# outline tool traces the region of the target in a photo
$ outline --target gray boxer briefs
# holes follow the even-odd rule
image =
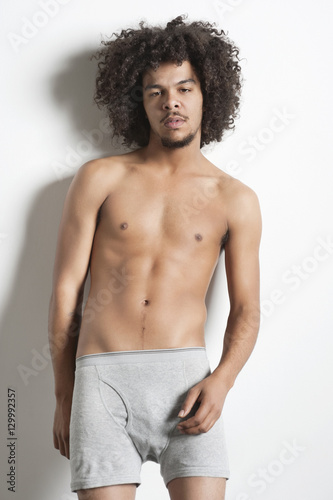
[[[160,464],[160,471],[166,486],[173,478],[195,476],[218,477],[229,477],[229,468],[223,426],[222,415],[208,432],[194,435],[182,434],[176,427],[178,423],[194,415],[199,406],[195,404],[189,415],[182,419],[177,416],[186,397],[188,390],[211,373],[205,347],[188,347],[182,348],[107,352],[82,356],[76,359],[75,379],[70,426],[71,491],[111,485],[133,483],[139,487],[141,467],[144,462],[153,461]]]

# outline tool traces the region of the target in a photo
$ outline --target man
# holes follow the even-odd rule
[[[140,29],[123,31],[98,54],[100,60],[95,100],[99,106],[106,106],[114,132],[123,137],[126,145],[136,144],[139,148],[127,154],[90,161],[80,167],[69,188],[59,229],[49,313],[49,334],[55,378],[56,406],[54,424],[54,446],[71,461],[72,487],[81,500],[133,500],[140,481],[140,469],[143,462],[151,460],[161,464],[161,473],[172,500],[223,500],[229,471],[222,419],[222,409],[226,396],[253,349],[259,328],[259,273],[258,256],[261,228],[260,210],[256,195],[250,188],[220,170],[203,156],[200,147],[214,140],[220,140],[225,129],[232,128],[239,102],[240,80],[238,51],[230,40],[207,23],[198,22],[186,24],[181,15],[162,28],[140,25]],[[206,318],[205,295],[222,250],[224,248],[230,307],[221,360],[215,370],[211,372],[205,349],[204,327]],[[81,310],[84,285],[90,268],[91,286],[82,317]]]

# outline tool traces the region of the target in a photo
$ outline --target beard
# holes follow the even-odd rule
[[[161,142],[163,146],[168,148],[171,149],[182,148],[188,146],[193,140],[195,136],[195,133],[192,133],[180,140],[174,140],[169,138],[161,137]]]
[[[161,137],[161,142],[163,146],[167,148],[172,149],[182,148],[187,146],[192,142],[200,128],[201,123],[196,131],[189,134],[185,137],[182,139],[178,140],[174,140],[168,137]]]

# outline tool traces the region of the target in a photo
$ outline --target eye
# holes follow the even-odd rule
[[[152,93],[149,95],[153,97],[160,95],[161,93],[161,91],[157,91]]]
[[[179,90],[183,93],[186,93],[191,91],[191,89],[183,88]]]

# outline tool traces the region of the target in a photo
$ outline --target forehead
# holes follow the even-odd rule
[[[144,89],[146,85],[151,85],[172,86],[177,85],[178,82],[185,80],[191,79],[195,81],[199,86],[200,84],[199,80],[195,73],[194,69],[189,61],[185,61],[179,66],[173,62],[166,62],[160,63],[159,67],[155,70],[152,68],[150,68],[143,73],[142,80]]]

